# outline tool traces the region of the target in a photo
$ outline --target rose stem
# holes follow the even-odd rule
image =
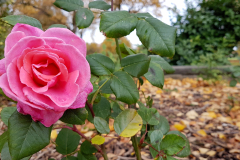
[[[135,134],[132,138],[131,136],[131,140],[135,151],[135,154],[137,158],[137,160],[142,160],[141,157],[140,149],[138,145],[137,138],[137,137]]]
[[[120,60],[120,62],[122,58],[121,55],[121,51],[120,50],[118,38],[115,38],[116,46],[116,50]]]
[[[93,118],[95,117],[95,116],[92,105],[87,101],[86,102],[86,103],[91,113]]]

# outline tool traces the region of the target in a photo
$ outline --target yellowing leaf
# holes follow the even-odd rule
[[[197,133],[204,137],[208,136],[207,135],[205,131],[203,130],[199,130]]]
[[[175,123],[174,126],[178,131],[181,131],[185,129],[185,125],[183,125],[179,123]]]
[[[56,139],[58,134],[57,135],[57,130],[55,128],[53,131],[52,129],[51,135],[51,139]]]
[[[117,116],[114,123],[114,128],[117,134],[123,137],[131,137],[137,133],[142,127],[142,119],[135,109],[126,109]]]
[[[91,139],[92,144],[95,144],[100,145],[104,143],[105,142],[105,138],[101,136],[97,135]]]

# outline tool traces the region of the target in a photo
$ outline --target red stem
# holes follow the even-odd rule
[[[140,148],[143,143],[145,138],[145,137],[148,132],[147,127],[148,124],[146,124],[146,130],[144,134],[141,138],[139,144]]]
[[[86,103],[88,107],[89,108],[93,118],[95,117],[94,110],[93,112],[93,107],[87,100]]]
[[[77,129],[75,125],[72,126],[74,127],[64,126],[53,128],[55,129],[66,128],[73,131],[77,133],[83,138],[88,141],[91,142],[91,140],[89,139],[82,133]],[[104,157],[104,154],[101,149],[98,145],[92,145],[98,150],[99,154],[100,152],[103,157]]]

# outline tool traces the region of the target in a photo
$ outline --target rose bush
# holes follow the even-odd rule
[[[67,109],[74,109],[84,107],[88,95],[93,89],[90,79],[91,76],[90,67],[86,59],[86,45],[83,40],[67,29],[63,28],[51,28],[45,31],[45,32],[35,27],[25,24],[16,24],[6,39],[6,42],[4,54],[5,58],[0,61],[0,86],[7,96],[18,102],[17,107],[18,112],[30,115],[34,121],[39,121],[48,128],[59,119]]]

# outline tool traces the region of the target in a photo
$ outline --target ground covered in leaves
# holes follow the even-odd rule
[[[187,136],[190,142],[192,153],[188,158],[183,158],[181,159],[206,160],[240,160],[240,87],[239,83],[236,87],[230,87],[227,81],[211,83],[195,78],[174,79],[166,77],[164,89],[160,89],[153,87],[149,82],[145,81],[144,85],[140,89],[145,92],[145,97],[149,96],[153,98],[154,101],[153,106],[158,109],[159,113],[167,118],[170,122],[171,130],[178,130]],[[106,138],[106,148],[109,158],[113,160],[134,160],[134,151],[129,138],[119,138],[113,130],[113,121],[110,121],[109,125],[112,132]],[[31,159],[34,160],[44,160],[50,158],[59,160],[63,157],[57,153],[53,144],[59,130],[53,130],[51,137],[52,144],[49,145],[41,151],[33,155]],[[87,122],[86,125],[78,126],[78,129],[88,137],[94,137],[96,134],[94,127],[91,123]],[[0,110],[4,107],[17,105],[8,101],[4,98],[0,97],[1,106]],[[142,160],[148,160],[152,159],[147,147],[142,150]],[[0,136],[7,127],[0,120]],[[146,102],[142,93],[141,98],[142,102]],[[98,153],[97,156],[99,160],[104,160]],[[57,125],[62,124],[59,121]]]

